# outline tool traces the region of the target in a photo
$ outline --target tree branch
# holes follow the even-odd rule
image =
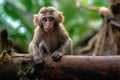
[[[116,27],[120,28],[120,23],[116,22],[118,21],[112,20],[110,21],[111,25],[112,25]]]
[[[28,73],[27,74],[25,77],[30,79],[32,80],[36,78],[36,77],[40,79],[49,79],[56,80],[57,79],[62,80],[60,79],[64,80],[68,79],[72,80],[78,78],[76,79],[81,79],[83,80],[88,79],[88,78],[93,80],[94,79],[103,79],[107,80],[112,79],[116,77],[116,78],[120,78],[120,60],[120,56],[69,56],[67,55],[62,57],[62,59],[58,62],[54,62],[51,58],[50,56],[46,56],[45,59],[45,64],[41,67],[40,65],[36,67],[36,65],[32,60],[32,58],[30,54],[17,54],[12,57],[13,58],[9,62],[4,64],[0,64],[0,80],[16,80],[18,75],[18,72],[22,70],[23,71],[28,69],[25,69],[29,67],[27,66],[31,66],[27,64],[27,65],[24,63],[29,61],[34,68],[33,72],[32,74]]]
[[[86,6],[82,4],[81,3],[79,0],[76,0],[76,6],[82,8],[93,11],[97,11],[98,12],[99,11],[99,7],[90,6]]]

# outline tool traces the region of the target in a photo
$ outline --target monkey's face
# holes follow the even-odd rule
[[[55,17],[51,15],[45,15],[47,16],[42,17],[41,21],[42,27],[43,28],[45,32],[50,32],[54,30],[56,21]]]
[[[45,7],[41,8],[38,14],[39,15],[34,15],[34,24],[42,28],[45,32],[49,32],[54,31],[57,26],[58,28],[59,23],[63,22],[63,19],[62,12],[58,12],[54,7]]]
[[[50,32],[54,30],[55,28],[56,26],[57,28],[58,22],[58,16],[59,14],[55,8],[51,7],[43,7],[40,11],[39,15],[40,14],[39,20],[38,23],[39,21],[39,26],[43,28],[45,32]]]

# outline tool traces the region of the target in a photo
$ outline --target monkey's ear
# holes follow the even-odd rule
[[[38,26],[38,15],[36,14],[32,16],[34,17],[34,22],[35,26]]]
[[[61,24],[64,20],[63,13],[61,12],[57,13],[59,14],[58,17],[59,24],[60,22]]]

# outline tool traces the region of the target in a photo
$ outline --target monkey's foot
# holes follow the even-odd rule
[[[56,51],[52,54],[51,58],[54,59],[52,60],[56,62],[60,60],[62,56],[62,54]]]

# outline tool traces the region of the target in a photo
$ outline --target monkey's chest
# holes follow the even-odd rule
[[[51,37],[47,37],[45,40],[45,42],[46,46],[45,46],[48,52],[48,53],[52,53],[60,48],[61,44],[62,44],[62,40],[57,36],[58,37],[54,36],[49,36]]]

